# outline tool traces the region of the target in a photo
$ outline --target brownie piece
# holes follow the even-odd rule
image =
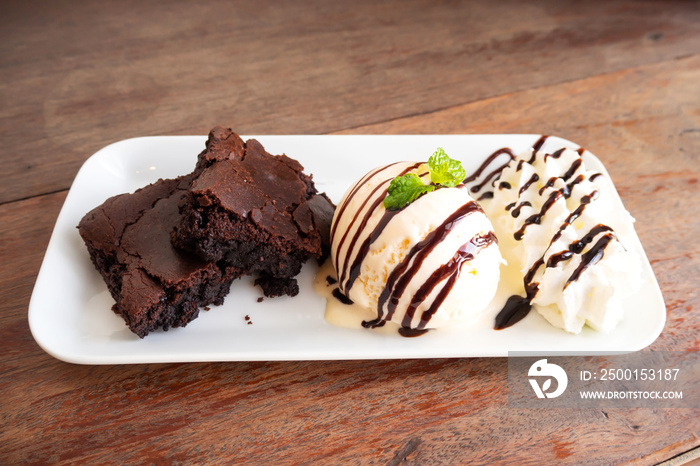
[[[233,280],[242,275],[243,271],[233,266],[204,260],[190,253],[178,250],[171,243],[172,230],[180,220],[179,205],[186,195],[195,173],[175,179],[162,179],[131,194],[117,195],[85,215],[78,225],[79,232],[87,246],[92,262],[103,277],[111,294],[116,302],[112,309],[124,319],[128,327],[141,338],[157,328],[182,327],[198,316],[199,307],[223,302]]]
[[[311,257],[322,259],[328,250],[330,225],[335,207],[325,194],[318,193],[310,176],[305,174],[300,163],[284,155],[275,156],[268,153],[258,141],[252,139],[245,142],[230,129],[216,128],[210,133],[206,149],[199,157],[196,176],[181,207],[181,220],[174,232],[173,241],[177,247],[190,251],[207,261],[223,261],[228,265],[259,275],[256,282],[267,296],[296,295],[299,291],[294,276],[298,274],[304,262]]]

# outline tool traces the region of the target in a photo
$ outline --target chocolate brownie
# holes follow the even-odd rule
[[[86,244],[92,261],[103,277],[111,294],[116,302],[112,309],[123,318],[130,329],[141,338],[157,328],[182,327],[198,316],[199,307],[223,302],[233,280],[243,274],[242,270],[230,265],[204,260],[190,253],[178,250],[171,243],[172,230],[180,220],[179,205],[186,194],[195,173],[174,179],[162,179],[131,194],[122,194],[111,198],[84,216],[78,226],[79,232]]]
[[[215,128],[210,134],[206,149],[199,157],[197,168],[199,172],[182,204],[180,222],[173,235],[174,244],[197,255],[207,261],[222,261],[229,265],[260,276],[256,281],[267,296],[296,295],[299,288],[294,277],[308,258],[321,259],[327,251],[329,242],[329,231],[334,209],[332,202],[323,194],[318,193],[310,176],[305,174],[300,163],[284,155],[271,155],[254,139],[243,142],[239,136],[229,129]]]

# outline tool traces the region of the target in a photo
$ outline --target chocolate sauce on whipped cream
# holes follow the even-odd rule
[[[546,154],[545,153],[544,158],[545,163],[547,159],[549,157],[556,159],[560,158],[561,154],[564,152],[565,148],[562,148],[550,154]]]
[[[519,190],[519,195],[521,195],[534,183],[539,180],[539,175],[535,173],[530,178]]]
[[[603,257],[604,251],[607,246],[615,236],[611,233],[607,233],[601,237],[591,249],[582,255],[582,259],[580,264],[566,282],[564,289],[569,286],[569,284],[579,279],[580,276],[584,270],[598,262]]]
[[[488,173],[480,183],[474,185],[470,188],[470,192],[474,194],[478,193],[490,180],[498,178],[505,167],[508,166],[511,161],[515,159],[516,155],[510,148],[501,148],[494,152],[470,175],[464,179],[463,184],[468,184],[473,182],[497,159],[504,154],[508,156],[508,161]],[[486,192],[477,200],[492,198],[493,196],[493,192]]]
[[[532,148],[534,153],[538,152],[542,147],[546,141],[549,137],[549,135],[541,135],[541,137],[533,144]]]
[[[519,217],[522,208],[527,206],[531,206],[532,204],[528,201],[524,201],[520,203],[511,211],[511,215],[515,218]],[[508,209],[506,208],[506,210],[510,210]]]
[[[571,195],[573,187],[585,179],[584,175],[580,174],[575,179],[558,190],[552,192],[549,197],[542,206],[539,212],[528,217],[520,229],[514,233],[514,239],[521,241],[527,227],[532,224],[540,224],[543,217],[560,197],[569,198]],[[598,193],[596,190],[589,195],[582,197],[581,204],[567,220],[570,223],[579,216],[585,207]],[[567,172],[561,179],[565,180],[569,179],[572,175]],[[573,163],[578,168],[580,164]]]
[[[550,255],[545,263],[544,255],[532,265],[523,279],[526,296],[514,295],[510,297],[496,317],[494,326],[496,330],[507,328],[522,320],[531,310],[532,302],[539,290],[539,284],[533,280],[540,267],[551,268],[570,260],[578,254],[582,260],[568,279],[562,291],[570,284],[578,280],[585,270],[602,259],[606,247],[615,237],[611,227],[598,223],[580,239],[572,243],[565,249]],[[544,216],[560,198],[568,199],[571,195],[574,187],[586,179],[584,174],[575,175],[583,165],[582,156],[585,150],[581,147],[576,151],[579,156],[561,176],[551,177],[537,192],[541,196],[560,179],[568,184],[550,193],[539,211],[529,216],[514,234],[514,240],[521,241],[529,225],[540,224]],[[581,216],[585,208],[600,194],[596,189],[581,197],[579,206],[571,212],[550,240],[550,247],[560,238],[565,229]],[[515,170],[520,171],[525,163],[533,164],[548,136],[543,134],[534,144],[532,156],[528,161],[520,160]],[[527,201],[509,203],[505,208],[515,219],[519,216],[522,207],[532,205]],[[533,174],[518,191],[520,196],[539,180],[538,174]],[[550,158],[557,159],[561,157],[565,149],[563,148],[549,154],[543,154],[543,162]],[[503,186],[504,181],[497,181],[505,167],[498,167],[498,175],[494,177],[493,185]],[[584,249],[596,238],[598,238],[594,245],[584,253]],[[596,173],[587,178],[592,181],[602,174]]]
[[[473,183],[501,156],[505,154],[509,158],[506,162],[498,166],[486,174],[481,181],[471,186],[470,191],[473,195],[479,192],[491,181],[494,186],[502,172],[517,156],[510,148],[504,147],[495,151],[485,159],[483,163],[470,175],[465,178],[463,182],[466,185]],[[549,137],[548,135],[542,135],[533,145],[533,158],[529,163],[534,162],[534,156],[541,148]],[[493,192],[487,190],[476,200],[488,199],[493,198]],[[525,161],[521,160],[517,166],[519,171]],[[499,189],[510,189],[509,184],[508,187],[499,185]],[[560,157],[560,153],[555,156]]]

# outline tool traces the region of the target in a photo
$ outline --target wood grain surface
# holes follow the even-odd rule
[[[77,366],[53,359],[34,342],[27,323],[27,306],[53,226],[77,170],[92,153],[111,142],[143,135],[204,134],[215,124],[229,125],[242,134],[395,133],[548,133],[582,143],[605,163],[628,209],[657,276],[667,305],[667,325],[651,350],[700,351],[700,181],[700,3],[693,1],[528,2],[388,1],[381,2],[267,1],[42,2],[8,0],[0,3],[0,375],[0,463],[357,464],[655,464],[700,447],[700,407],[521,410],[508,405],[506,358],[440,360],[259,362]]]

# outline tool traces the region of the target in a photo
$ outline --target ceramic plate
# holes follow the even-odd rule
[[[191,172],[207,138],[200,136],[167,136],[129,139],[107,146],[88,159],[79,171],[58,218],[29,305],[29,323],[34,338],[43,349],[58,359],[79,364],[104,364],[215,361],[369,359],[506,356],[512,351],[596,353],[639,350],[654,341],[664,327],[666,311],[660,290],[639,241],[632,245],[643,258],[643,285],[640,292],[624,303],[626,317],[610,335],[587,329],[575,336],[553,327],[534,311],[513,327],[499,331],[493,330],[494,311],[472,325],[429,332],[418,338],[405,338],[395,334],[331,326],[324,319],[325,300],[315,293],[311,284],[318,267],[315,263],[306,264],[298,278],[301,291],[298,296],[259,300],[263,293],[248,278],[235,282],[223,305],[211,307],[186,327],[154,332],[142,340],[129,331],[119,316],[110,311],[113,301],[100,275],[94,268],[76,227],[83,215],[112,195],[131,191],[162,178],[173,177]],[[336,204],[351,183],[374,167],[400,160],[426,160],[437,147],[443,147],[450,156],[460,159],[470,174],[494,151],[507,146],[517,153],[532,146],[540,135],[331,135],[327,136],[261,136],[255,137],[273,154],[284,153],[300,161],[313,176],[319,191],[325,191]],[[550,136],[543,147],[550,150],[565,146],[576,149],[579,145]],[[587,167],[608,175],[600,161],[588,152],[583,153]],[[615,208],[623,209],[620,198],[614,193]]]

